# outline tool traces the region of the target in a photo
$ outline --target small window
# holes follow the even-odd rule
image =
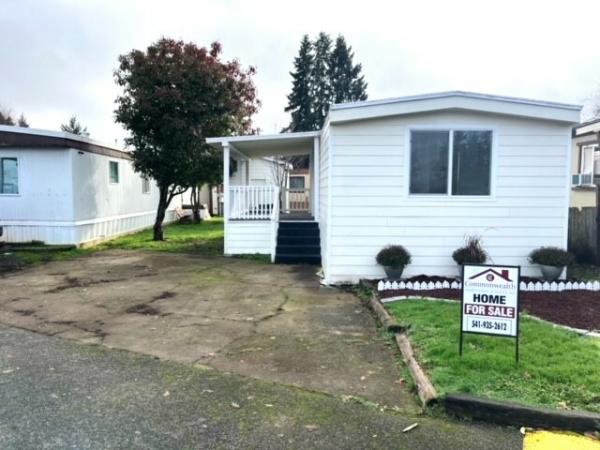
[[[305,189],[305,178],[302,176],[291,176],[290,179],[290,188],[293,189]]]
[[[597,160],[598,146],[594,145],[587,145],[582,147],[581,148],[580,173],[585,174],[591,174],[595,172],[595,165],[597,168]]]
[[[151,187],[150,186],[150,180],[148,177],[144,176],[142,176],[142,193],[145,194],[149,194],[150,192]]]
[[[110,183],[115,184],[119,183],[119,163],[115,161],[109,161],[109,179]]]
[[[0,194],[18,194],[18,163],[17,158],[13,157],[9,158],[0,158]]]
[[[491,189],[491,166],[492,132],[488,130],[479,131],[467,130],[428,130],[426,131],[412,131],[410,145],[410,182],[409,193],[414,194],[437,194],[459,196],[489,196]]]

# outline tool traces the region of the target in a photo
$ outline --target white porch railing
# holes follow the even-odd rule
[[[287,188],[283,190],[283,197],[282,201],[284,212],[305,212],[310,211],[310,190],[307,188]]]
[[[247,185],[245,186],[230,186],[229,190],[230,198],[230,204],[229,219],[240,220],[273,220],[279,213],[279,187],[272,185]]]

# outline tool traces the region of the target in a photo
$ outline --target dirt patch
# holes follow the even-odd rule
[[[600,297],[599,292],[578,290],[558,292],[520,292],[521,310],[539,318],[555,323],[581,329],[592,330],[600,330]],[[456,289],[437,289],[424,291],[408,290],[391,290],[379,292],[380,298],[388,298],[398,296],[414,296],[460,300],[461,291]]]
[[[66,290],[74,288],[89,287],[94,285],[108,283],[124,281],[125,278],[110,279],[88,280],[81,280],[76,277],[71,277],[67,276],[64,280],[64,284],[62,284],[46,291],[46,293],[57,293]]]
[[[125,312],[129,314],[134,314],[151,315],[155,316],[157,315],[161,315],[161,312],[157,309],[147,304],[136,304],[126,309]]]
[[[169,291],[165,291],[160,294],[154,297],[153,296],[153,301],[155,301],[172,298],[176,296],[177,295],[175,292]]]

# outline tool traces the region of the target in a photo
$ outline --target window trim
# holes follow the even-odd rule
[[[119,161],[114,160],[110,159],[108,163],[108,180],[110,185],[116,185],[120,184],[121,177],[120,176],[120,168]],[[111,167],[112,163],[115,163],[117,167],[117,181],[112,181],[111,176]]]
[[[0,193],[0,196],[12,197],[16,197],[21,196],[21,158],[16,155],[7,154],[9,155],[0,155],[0,159],[16,159],[17,163],[17,193]],[[1,166],[0,169],[1,171]]]
[[[446,124],[442,125],[437,124],[433,125],[408,125],[405,127],[404,152],[404,190],[405,196],[412,201],[427,200],[437,200],[444,199],[444,201],[459,202],[463,201],[472,202],[489,202],[496,199],[496,193],[497,144],[498,135],[497,128],[493,126],[477,124],[472,125],[458,124]],[[452,186],[453,152],[453,147],[454,131],[490,131],[492,134],[490,164],[490,193],[487,195],[453,195],[451,190]],[[448,180],[446,193],[438,194],[422,194],[410,192],[411,144],[411,137],[412,131],[449,131],[448,172]]]
[[[595,174],[594,170],[596,153],[599,152],[599,144],[587,144],[585,145],[580,145],[579,164],[578,174],[592,174],[593,177]],[[584,172],[585,154],[586,150],[591,152],[591,160],[592,166],[591,171]]]

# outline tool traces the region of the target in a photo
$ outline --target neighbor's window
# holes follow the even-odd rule
[[[304,177],[300,176],[291,176],[290,179],[290,188],[293,189],[304,189],[305,187],[305,181]]]
[[[119,183],[119,163],[115,161],[109,161],[109,179],[110,183],[115,183],[113,184]]]
[[[150,192],[150,180],[148,177],[144,176],[142,176],[142,193],[145,194],[149,194]]]
[[[18,163],[17,158],[13,157],[8,158],[0,158],[0,194],[18,194]]]
[[[468,130],[424,130],[411,132],[410,167],[410,194],[450,194],[456,196],[481,196],[490,195],[492,131],[486,130],[482,131]]]

